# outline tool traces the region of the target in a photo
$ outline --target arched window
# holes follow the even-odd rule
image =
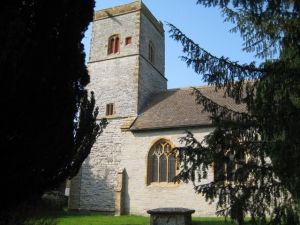
[[[148,57],[149,61],[153,64],[154,64],[155,56],[155,51],[153,43],[150,41],[148,47],[148,55],[149,53]]]
[[[108,41],[108,54],[113,54],[119,52],[120,42],[120,40],[119,35],[114,35],[110,37]]]
[[[162,140],[157,141],[151,148],[148,155],[148,170],[147,183],[149,184],[153,182],[173,182],[173,179],[176,175],[176,157],[174,152],[172,152],[172,147],[170,143],[164,139],[160,139]]]

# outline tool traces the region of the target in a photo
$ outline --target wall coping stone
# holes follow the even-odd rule
[[[162,214],[172,214],[176,215],[181,214],[191,214],[195,212],[196,211],[192,209],[182,208],[155,208],[157,209],[152,209],[147,211],[147,213],[151,215]]]

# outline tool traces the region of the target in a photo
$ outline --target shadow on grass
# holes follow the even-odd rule
[[[206,218],[196,217],[194,219],[193,217],[192,225],[235,225],[237,224],[233,221],[229,219],[228,218],[225,222],[225,218],[221,217],[210,217]],[[244,225],[251,225],[251,221],[250,223],[249,218],[247,218],[246,217]]]
[[[207,221],[203,220],[201,221],[193,221],[192,224],[195,225],[232,225],[235,224],[231,222],[219,221]]]
[[[37,216],[37,217],[41,217],[58,218],[76,217],[80,217],[87,216],[85,217],[93,216],[97,216],[95,215],[102,216],[110,216],[107,214],[103,214],[98,212],[86,211],[72,211],[66,210],[60,211],[56,211],[52,210],[54,211],[41,211]]]
[[[192,224],[195,225],[231,225],[235,224],[233,222],[229,220],[225,221],[225,219],[223,218],[217,217],[203,218],[205,217],[200,217],[198,218],[193,218],[193,220]]]

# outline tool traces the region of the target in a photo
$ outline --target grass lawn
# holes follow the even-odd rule
[[[137,216],[112,216],[102,215],[95,213],[86,213],[66,212],[61,213],[53,213],[47,217],[55,218],[57,222],[57,225],[149,225],[149,217]],[[225,222],[223,218],[202,218],[198,217],[193,219],[193,225],[232,225],[232,222]]]

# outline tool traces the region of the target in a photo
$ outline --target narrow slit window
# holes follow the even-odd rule
[[[153,64],[154,64],[155,59],[154,55],[155,57],[155,51],[153,43],[151,41],[149,42],[148,51],[148,55],[149,53],[148,57],[149,61]]]
[[[106,116],[109,116],[114,114],[114,104],[112,103],[110,103],[106,105]]]

